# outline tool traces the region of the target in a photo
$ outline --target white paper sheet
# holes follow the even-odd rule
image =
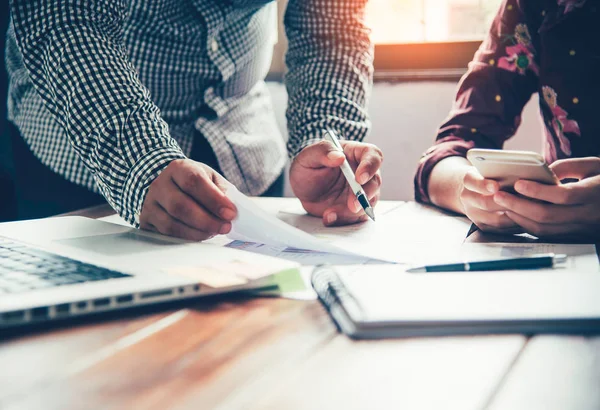
[[[288,223],[322,240],[349,251],[357,251],[372,258],[400,263],[422,264],[455,259],[459,253],[462,244],[470,226],[467,218],[450,216],[434,208],[426,207],[412,203],[404,203],[389,208],[384,212],[378,212],[377,222],[368,221],[364,223],[340,227],[324,227],[320,219],[297,213],[280,212],[278,217]]]
[[[312,266],[321,264],[344,265],[352,264],[356,265],[375,262],[375,260],[360,256],[343,255],[286,247],[279,247],[244,241],[235,240],[224,246],[228,247],[280,258],[300,263],[305,266]]]
[[[258,205],[236,189],[232,187],[226,192],[228,196],[237,207],[238,214],[232,225],[232,230],[228,237],[234,240],[257,243],[277,248],[294,248],[312,251],[332,253],[332,254],[369,257],[369,255],[362,252],[358,249],[351,251],[320,239],[288,224],[261,209]]]

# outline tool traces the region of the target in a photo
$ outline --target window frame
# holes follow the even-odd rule
[[[455,81],[461,78],[466,71],[469,63],[482,43],[481,39],[472,41],[438,42],[385,44],[375,44],[374,65],[374,81],[419,81],[438,80]]]

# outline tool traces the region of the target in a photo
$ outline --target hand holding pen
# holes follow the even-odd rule
[[[290,184],[294,193],[300,200],[305,210],[312,215],[321,217],[325,226],[334,226],[350,224],[367,220],[369,217],[366,213],[365,208],[369,209],[367,202],[371,205],[369,212],[373,209],[379,197],[381,183],[380,168],[383,160],[383,156],[380,149],[371,144],[356,141],[342,140],[339,145],[335,145],[328,137],[324,130],[322,140],[307,146],[296,156],[292,162],[290,170]],[[348,163],[347,173],[363,192],[366,205],[364,209],[356,195],[358,191],[351,188],[342,169],[344,162]]]
[[[362,187],[357,181],[353,171],[349,164],[344,152],[344,150],[335,132],[331,129],[327,129],[325,135],[325,139],[332,143],[344,156],[344,160],[340,166],[340,168],[343,174],[358,202],[367,215],[375,222],[375,216],[374,211],[369,201],[365,192]]]

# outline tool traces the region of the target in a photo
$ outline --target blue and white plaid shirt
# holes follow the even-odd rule
[[[46,165],[69,180],[103,194],[114,209],[129,222],[137,226],[139,214],[149,185],[172,160],[182,158],[191,151],[195,129],[205,136],[214,150],[225,177],[246,194],[261,194],[280,174],[286,162],[285,148],[264,81],[270,65],[274,40],[273,1],[260,0],[11,0],[12,22],[7,41],[7,64],[9,75],[9,118],[16,125],[36,156]],[[372,78],[372,49],[364,19],[365,0],[289,0],[284,23],[289,40],[287,84],[289,99],[287,117],[290,136],[287,149],[290,156],[321,137],[321,130],[328,126],[337,128],[349,139],[364,139],[369,126],[365,108]]]

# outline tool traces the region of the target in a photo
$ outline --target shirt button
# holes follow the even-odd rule
[[[213,52],[217,52],[219,47],[219,45],[216,39],[213,38],[211,41],[210,45],[211,49]]]

